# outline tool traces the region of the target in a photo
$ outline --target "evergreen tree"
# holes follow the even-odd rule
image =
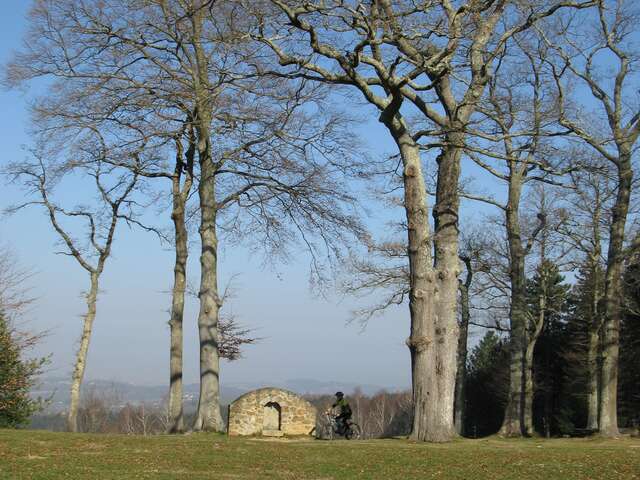
[[[569,393],[571,382],[571,365],[569,360],[573,354],[567,322],[569,302],[570,285],[566,284],[556,264],[545,260],[537,269],[533,277],[528,281],[527,290],[529,314],[537,318],[542,314],[544,318],[543,328],[534,351],[534,424],[536,431],[546,436],[571,433],[574,429],[574,412]],[[540,312],[540,305],[544,305],[544,311]]]
[[[502,423],[507,397],[509,373],[509,352],[504,340],[493,331],[489,331],[472,351],[468,364],[466,384],[467,397],[465,409],[465,431],[467,436],[474,437],[482,437],[497,433]]]
[[[567,339],[564,345],[564,353],[570,374],[569,379],[570,400],[573,405],[573,422],[576,428],[586,428],[588,433],[597,429],[597,416],[600,393],[600,372],[602,360],[601,331],[597,326],[602,323],[602,294],[600,290],[604,282],[604,269],[600,266],[595,266],[586,261],[578,270],[577,279],[568,298]],[[589,401],[593,402],[592,411],[593,420],[589,417]],[[597,335],[595,339],[591,339],[593,335]],[[590,353],[591,348],[595,350]]]
[[[26,335],[15,331],[12,327],[4,314],[0,311],[0,428],[13,427],[18,427],[27,423],[32,414],[42,409],[45,403],[42,399],[32,399],[29,394],[31,388],[34,384],[43,367],[47,362],[47,358],[26,359],[24,355],[26,350],[33,346],[41,338],[36,335]]]
[[[618,398],[618,418],[620,426],[629,427],[638,427],[640,423],[640,257],[636,255],[629,262],[625,270],[624,281],[625,314],[621,323]]]

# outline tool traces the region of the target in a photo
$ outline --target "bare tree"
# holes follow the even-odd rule
[[[69,431],[76,432],[78,428],[77,420],[81,386],[86,366],[88,352],[96,311],[100,278],[111,253],[117,225],[121,219],[132,219],[133,196],[138,178],[136,174],[120,174],[102,160],[113,153],[104,149],[104,144],[91,133],[76,148],[59,153],[71,155],[60,162],[54,162],[51,158],[56,152],[50,150],[35,152],[36,161],[10,164],[8,172],[15,182],[20,182],[34,199],[11,208],[12,213],[26,207],[36,205],[43,208],[63,247],[62,254],[71,256],[89,275],[89,290],[85,293],[86,311],[72,378],[67,426]],[[77,206],[73,208],[64,208],[54,200],[54,187],[78,170],[93,182],[97,196],[96,206]],[[75,237],[71,226],[65,220],[74,219],[84,222],[85,230],[80,238]]]
[[[474,275],[480,267],[481,252],[483,248],[483,243],[477,231],[464,236],[461,242],[460,260],[464,265],[464,276],[459,279],[459,324],[460,332],[457,357],[456,393],[455,400],[454,421],[458,435],[464,435],[464,421],[466,397],[465,392],[469,329],[471,324],[471,300]]]
[[[43,1],[32,11],[31,47],[17,56],[8,73],[13,84],[39,76],[56,77],[55,94],[40,101],[40,115],[57,119],[57,126],[99,124],[110,132],[109,141],[146,147],[148,162],[135,170],[140,176],[171,178],[176,251],[172,313],[171,410],[175,419],[173,429],[180,431],[181,324],[186,260],[185,202],[192,188],[197,188],[200,247],[199,328],[201,385],[194,430],[223,430],[219,407],[219,382],[220,336],[218,320],[222,301],[217,283],[219,235],[265,249],[271,258],[286,258],[288,246],[299,241],[312,253],[312,270],[321,272],[321,256],[334,257],[348,232],[363,233],[351,210],[354,200],[340,184],[356,163],[352,162],[354,151],[343,148],[350,136],[339,115],[323,114],[323,89],[302,80],[293,84],[284,80],[260,78],[245,70],[253,51],[238,26],[233,3],[223,4],[201,0],[174,3],[159,1],[136,3],[115,0],[104,4],[66,0],[62,2]],[[173,145],[177,160],[173,171],[158,160]],[[113,166],[132,167],[116,160]]]
[[[567,214],[560,201],[561,192],[555,191],[543,183],[537,185],[530,197],[531,209],[541,226],[534,240],[537,247],[535,271],[539,278],[541,288],[538,293],[536,315],[528,309],[525,326],[526,332],[524,348],[522,418],[522,426],[526,435],[534,435],[533,422],[534,374],[534,354],[537,342],[546,324],[550,306],[554,304],[554,299],[549,291],[549,265],[561,265],[565,262],[568,251],[564,242],[564,237],[559,233],[566,221]]]
[[[623,0],[610,1],[598,0],[595,10],[561,18],[547,31],[539,29],[542,36],[556,54],[549,62],[559,97],[559,123],[572,132],[576,140],[592,148],[607,161],[611,163],[616,172],[616,197],[612,210],[604,286],[602,392],[599,430],[602,435],[613,438],[619,435],[617,420],[617,387],[622,288],[622,274],[624,261],[625,239],[633,179],[633,159],[640,131],[640,108],[632,93],[637,79],[638,57],[634,49],[635,28],[640,14],[637,3]],[[582,100],[590,94],[588,109],[582,108]],[[590,34],[583,35],[585,27]],[[582,26],[578,29],[573,27],[578,24]],[[593,113],[593,105],[598,107]]]
[[[601,377],[600,373],[603,309],[605,260],[602,247],[607,244],[607,239],[611,218],[611,207],[616,195],[612,180],[614,176],[607,164],[592,158],[587,152],[583,152],[584,157],[592,161],[584,161],[586,167],[571,174],[571,190],[567,200],[572,213],[567,219],[561,232],[565,241],[575,253],[574,268],[582,271],[589,286],[587,294],[589,298],[586,310],[587,316],[584,320],[586,337],[584,340],[586,353],[587,375],[587,430],[598,431],[600,403]]]
[[[35,300],[31,294],[28,284],[34,273],[32,270],[21,266],[18,258],[13,250],[7,244],[0,247],[0,309],[7,320],[13,320],[18,316],[24,313]]]
[[[531,410],[524,405],[531,399],[525,392],[531,365],[527,363],[532,357],[535,342],[531,336],[536,329],[529,328],[526,285],[526,257],[530,254],[537,236],[545,228],[546,216],[539,215],[535,227],[529,232],[523,231],[521,206],[526,189],[536,182],[558,184],[560,175],[567,172],[562,167],[563,156],[559,154],[551,141],[565,132],[557,129],[552,84],[543,72],[548,48],[543,41],[524,34],[515,37],[500,57],[500,61],[488,86],[486,99],[478,108],[480,117],[467,146],[466,155],[485,170],[495,179],[507,185],[506,201],[500,202],[492,196],[464,193],[469,198],[482,201],[499,208],[504,216],[505,237],[508,245],[509,309],[510,337],[510,375],[509,396],[501,432],[505,436],[531,435],[532,429]]]
[[[274,51],[288,76],[309,78],[322,82],[355,87],[369,104],[376,108],[380,121],[388,130],[397,145],[402,161],[405,212],[408,240],[411,331],[407,344],[411,352],[413,393],[415,410],[412,439],[446,442],[454,436],[453,412],[459,329],[456,317],[459,266],[458,255],[458,182],[466,129],[484,92],[497,58],[511,37],[564,7],[585,7],[593,2],[489,2],[469,1],[458,4],[445,0],[421,3],[384,0],[345,2],[339,0],[326,2],[271,0],[275,13],[265,9],[258,11],[260,26],[253,35]],[[429,138],[434,139],[428,147],[439,149],[436,197],[433,212],[435,230],[431,233],[420,151],[422,142]],[[257,2],[248,2],[248,8],[255,11]],[[410,117],[417,110],[418,123]]]

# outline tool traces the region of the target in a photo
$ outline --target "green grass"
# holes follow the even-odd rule
[[[540,479],[547,480],[594,479],[640,479],[640,441],[636,439],[606,441],[597,439],[545,440],[505,440],[494,438],[482,440],[460,440],[447,444],[421,444],[404,440],[338,441],[241,439],[211,434],[198,434],[183,436],[139,436],[72,434],[35,431],[0,430],[0,479],[228,479],[502,479]]]

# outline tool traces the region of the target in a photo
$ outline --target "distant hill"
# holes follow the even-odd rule
[[[248,391],[258,388],[269,386],[287,389],[302,395],[311,394],[332,394],[339,390],[349,394],[358,388],[365,394],[370,395],[376,393],[385,388],[377,385],[315,380],[302,378],[287,380],[283,382],[226,382],[221,385],[221,404],[227,404]],[[165,401],[169,388],[165,385],[147,386],[115,381],[98,379],[86,381],[83,386],[83,391],[85,395],[91,392],[108,400],[115,409],[128,403],[135,404],[161,405]],[[36,389],[31,392],[34,397],[52,398],[48,412],[55,413],[64,411],[68,408],[70,379],[65,377],[49,377],[43,379]],[[197,403],[199,384],[185,384],[184,388],[185,410],[195,410]],[[386,388],[391,391],[396,391],[402,389],[397,387]]]

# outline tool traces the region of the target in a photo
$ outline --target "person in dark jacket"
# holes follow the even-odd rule
[[[348,402],[344,396],[343,392],[339,391],[335,394],[336,402],[332,406],[333,409],[338,409],[338,414],[336,417],[336,421],[338,425],[339,433],[343,434],[352,416],[352,410]]]

